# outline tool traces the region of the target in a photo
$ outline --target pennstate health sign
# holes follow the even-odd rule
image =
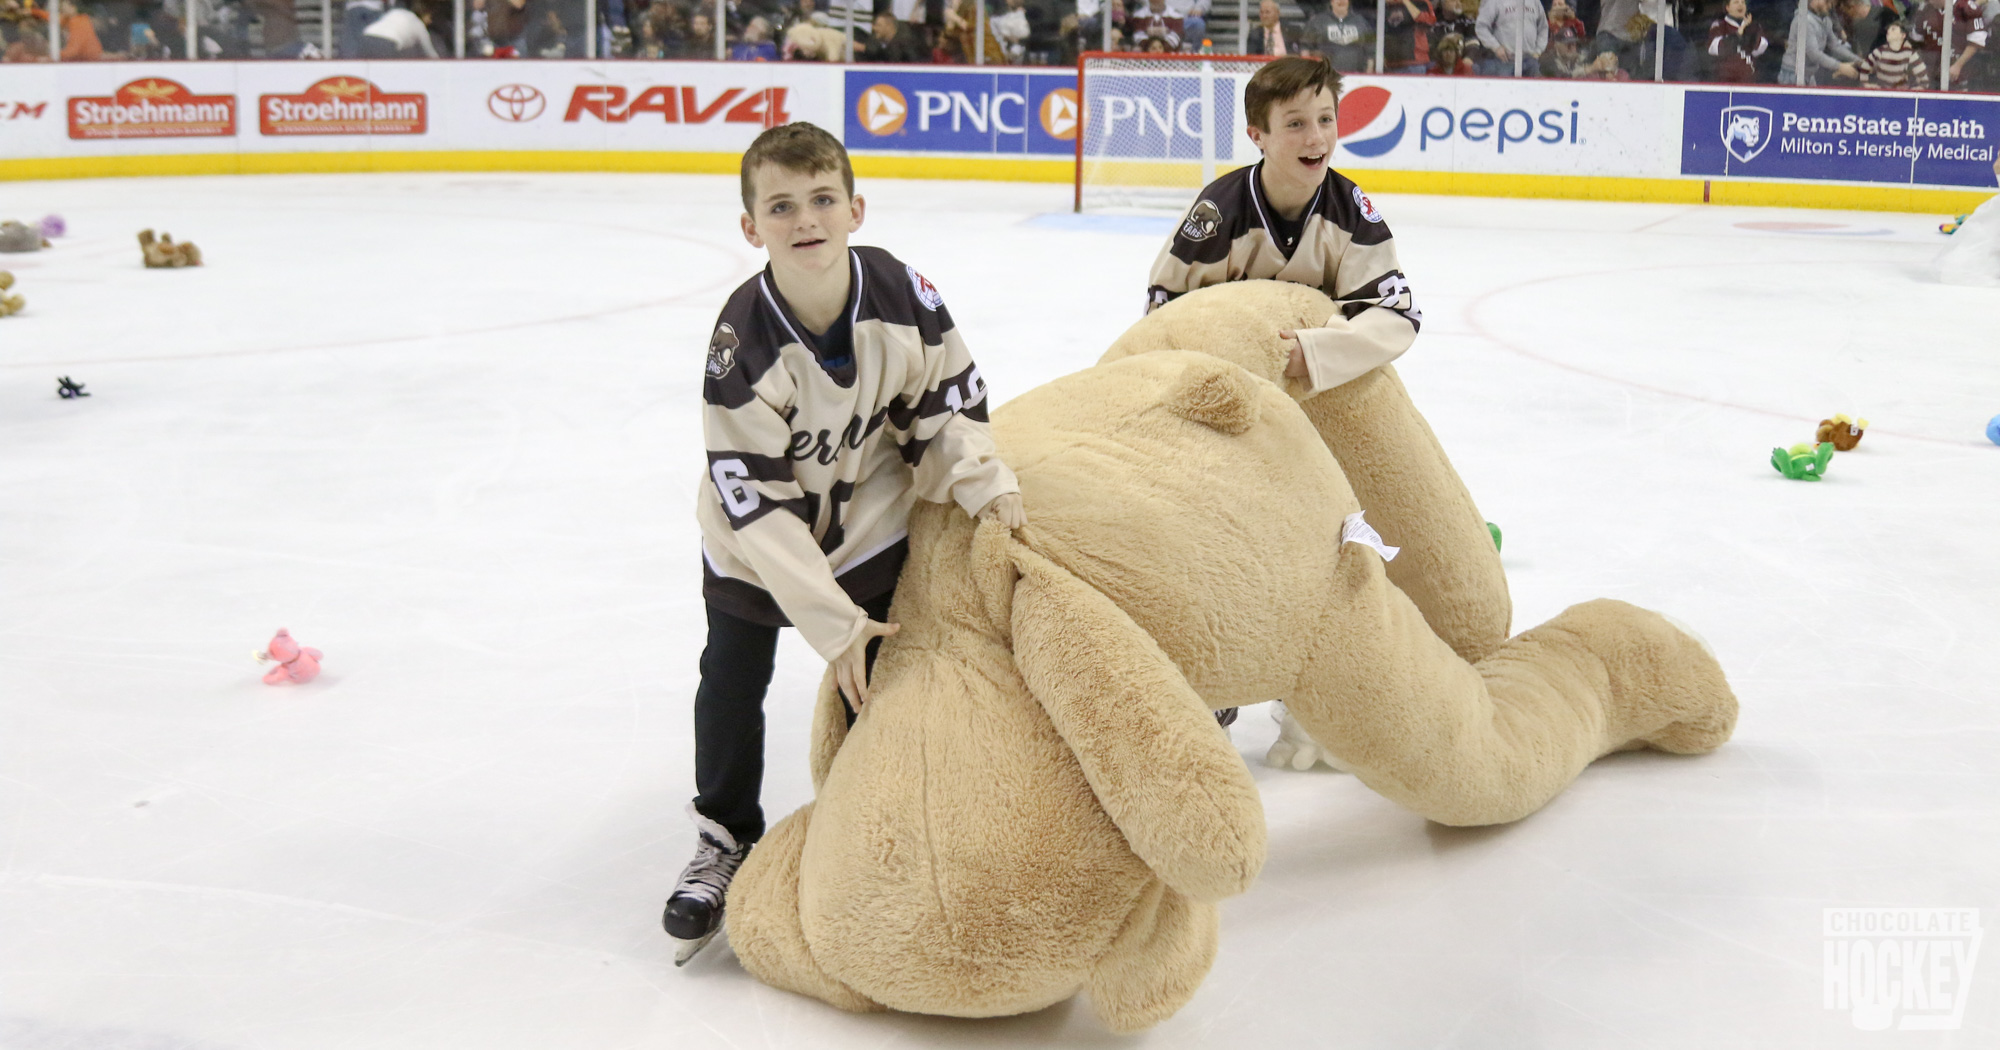
[[[428,126],[428,100],[424,93],[400,94],[385,92],[368,80],[350,76],[336,76],[320,80],[298,94],[260,94],[258,108],[260,134],[267,136],[306,135],[422,135]]]
[[[178,81],[161,77],[150,77],[125,83],[108,96],[70,98],[67,105],[69,138],[76,140],[135,138],[204,137],[234,137],[236,133],[236,97],[232,94],[196,95]]]
[[[1683,97],[1681,174],[1917,185],[1995,187],[1994,161],[2000,153],[2000,99],[1973,96],[1903,95],[1873,92],[1689,91]]]

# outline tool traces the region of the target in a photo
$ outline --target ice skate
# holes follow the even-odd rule
[[[725,828],[701,815],[689,804],[688,813],[700,832],[696,856],[683,871],[666,905],[663,917],[663,927],[676,942],[676,966],[684,966],[722,929],[728,887],[749,850],[749,844],[739,844]]]

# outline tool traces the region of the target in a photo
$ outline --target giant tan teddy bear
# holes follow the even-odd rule
[[[1146,317],[1094,367],[1025,393],[993,414],[997,443],[1022,482],[1031,523],[1016,534],[947,506],[920,505],[892,615],[903,627],[880,651],[870,703],[847,732],[833,690],[823,687],[815,720],[815,801],[776,825],[749,856],[727,897],[731,944],[746,967],[764,981],[854,1011],[887,1009],[971,1017],[1031,1012],[1084,990],[1111,1029],[1138,1030],[1168,1017],[1192,997],[1216,955],[1219,900],[1248,889],[1265,859],[1265,829],[1256,786],[1212,711],[1282,697],[1310,736],[1370,787],[1430,819],[1459,826],[1514,821],[1543,806],[1595,758],[1629,746],[1702,753],[1728,739],[1737,704],[1706,647],[1655,613],[1616,601],[1590,601],[1510,640],[1504,578],[1482,519],[1392,371],[1385,367],[1301,404],[1281,386],[1284,350],[1276,331],[1328,324],[1332,302],[1304,287],[1252,281],[1195,292]],[[1364,530],[1344,523],[1360,510],[1402,554],[1387,564]]]

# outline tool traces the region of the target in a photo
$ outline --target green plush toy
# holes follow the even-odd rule
[[[1498,525],[1489,521],[1486,525],[1488,529],[1496,551],[1497,552],[1502,549],[1502,531]]]
[[[1773,449],[1771,461],[1775,469],[1788,479],[1810,481],[1817,481],[1822,478],[1834,452],[1834,447],[1831,443],[1823,442],[1815,446],[1803,443],[1797,444],[1788,449],[1778,448]]]

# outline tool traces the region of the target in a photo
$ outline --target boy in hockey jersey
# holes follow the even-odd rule
[[[1017,528],[1025,523],[1017,479],[997,455],[988,426],[986,388],[936,289],[916,271],[881,249],[846,244],[865,216],[845,150],[831,134],[802,121],[765,131],[741,158],[742,234],[769,254],[769,266],[730,295],[710,340],[703,393],[707,472],[698,495],[708,630],[695,706],[697,795],[688,808],[699,830],[699,849],[668,900],[663,921],[685,962],[719,927],[728,883],[765,826],[759,801],[764,743],[762,700],[770,682],[778,628],[793,625],[829,664],[853,715],[869,699],[868,673],[878,642],[898,629],[885,621],[907,546],[905,525],[912,500],[955,501],[967,511]]]
[[[1204,189],[1157,258],[1150,277],[1148,312],[1180,295],[1208,285],[1244,279],[1275,279],[1315,286],[1339,304],[1345,325],[1280,333],[1291,349],[1287,376],[1304,381],[1312,394],[1340,385],[1400,356],[1414,341],[1421,321],[1383,217],[1359,187],[1329,166],[1337,135],[1336,109],[1341,77],[1324,60],[1292,57],[1268,62],[1248,81],[1244,101],[1248,135],[1264,155],[1260,163],[1225,174]]]

